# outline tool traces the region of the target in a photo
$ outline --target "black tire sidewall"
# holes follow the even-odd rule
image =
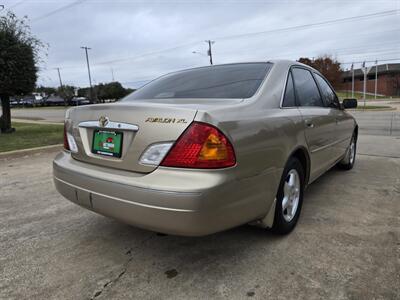
[[[356,159],[357,147],[357,141],[354,135],[353,134],[352,141],[353,143],[354,141],[354,154],[353,161],[354,162],[350,163],[349,164],[351,170],[355,164]]]
[[[277,233],[282,234],[286,234],[293,230],[296,225],[299,218],[302,206],[304,190],[304,173],[303,166],[297,158],[291,157],[287,163],[284,169],[282,177],[280,183],[278,191],[275,212],[275,216],[273,225],[272,230]],[[300,197],[298,207],[295,215],[293,219],[288,223],[284,218],[282,208],[283,193],[283,189],[286,178],[290,170],[294,169],[298,172],[300,179]]]
[[[350,148],[352,142],[353,143],[354,141],[354,158],[352,163],[350,163],[350,158],[348,163],[339,163],[340,168],[344,169],[345,170],[349,170],[353,168],[355,164],[356,159],[357,147],[357,140],[355,135],[353,134],[349,147],[346,151],[346,155]]]

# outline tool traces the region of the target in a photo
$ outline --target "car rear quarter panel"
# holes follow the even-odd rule
[[[199,110],[194,120],[210,123],[221,129],[227,136],[234,146],[237,162],[235,173],[237,180],[248,180],[255,177],[260,184],[259,195],[259,201],[265,202],[268,211],[277,193],[282,173],[288,159],[293,152],[300,148],[308,150],[304,134],[304,124],[298,108],[280,108],[282,96],[286,82],[287,73],[291,63],[284,63],[274,64],[260,88],[254,96],[237,105],[221,109]]]
[[[253,178],[259,182],[259,188],[253,192],[258,194],[260,205],[265,204],[267,212],[271,206],[278,190],[279,185],[283,170],[290,155],[298,148],[307,148],[304,136],[303,127],[303,123],[299,112],[296,108],[290,109],[270,108],[261,106],[259,101],[242,105],[241,109],[226,109],[222,111],[204,112],[198,112],[196,120],[213,124],[222,130],[232,143],[234,147],[236,156],[237,163],[234,169],[235,176],[239,182]]]

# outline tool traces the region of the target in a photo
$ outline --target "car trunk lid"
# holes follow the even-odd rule
[[[107,104],[93,105],[82,107],[72,109],[67,118],[68,125],[72,129],[72,133],[76,141],[78,148],[78,153],[71,153],[75,159],[89,163],[102,166],[145,173],[151,172],[158,166],[143,165],[139,163],[140,158],[146,148],[155,143],[175,141],[190,124],[195,117],[197,110],[189,107],[182,107],[164,104],[144,103],[119,103],[115,104]],[[97,129],[103,132],[122,132],[122,136],[121,157],[114,157],[92,153],[94,135]],[[106,125],[100,123],[106,119]]]

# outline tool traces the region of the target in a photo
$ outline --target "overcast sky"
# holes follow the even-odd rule
[[[216,40],[213,46],[214,64],[244,61],[252,61],[282,58],[296,60],[300,57],[314,57],[324,54],[330,54],[344,63],[353,61],[395,59],[400,58],[400,0],[302,1],[205,1],[182,1],[72,0],[59,1],[22,0],[0,0],[7,7],[0,14],[4,14],[8,8],[20,16],[28,16],[33,34],[49,45],[44,62],[40,64],[40,76],[37,84],[49,86],[58,86],[56,67],[60,67],[63,83],[79,86],[89,86],[84,51],[79,47],[86,46],[93,48],[89,51],[93,83],[112,81],[112,68],[115,80],[120,81],[124,86],[137,87],[149,80],[171,71],[208,64],[206,39]],[[278,31],[279,29],[377,13],[387,11],[385,15],[372,16],[344,21]],[[351,67],[346,63],[345,68]]]

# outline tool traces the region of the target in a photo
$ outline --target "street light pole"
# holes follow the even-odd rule
[[[366,62],[364,61],[362,65],[362,70],[364,74],[363,91],[364,105],[364,109],[365,111],[366,101],[366,96],[367,80],[367,75],[372,67],[366,67]]]
[[[366,86],[367,74],[366,69],[365,62],[364,60],[362,67],[364,75],[363,88],[363,93],[364,105],[364,109],[365,111],[366,101]]]
[[[351,66],[352,76],[352,98],[354,98],[354,66],[353,62]]]
[[[208,51],[208,55],[210,58],[210,65],[213,65],[212,50],[212,46],[210,46],[216,42],[211,40],[207,40],[204,42],[208,43],[209,48]]]
[[[378,77],[377,72],[378,66],[378,62],[376,59],[375,64],[375,97],[374,97],[376,101],[377,95],[377,83]]]
[[[80,48],[85,50],[87,65],[88,73],[90,88],[90,101],[93,102],[93,91],[91,78],[90,67],[88,54],[88,50],[91,50],[91,48],[84,46],[83,46]]]

